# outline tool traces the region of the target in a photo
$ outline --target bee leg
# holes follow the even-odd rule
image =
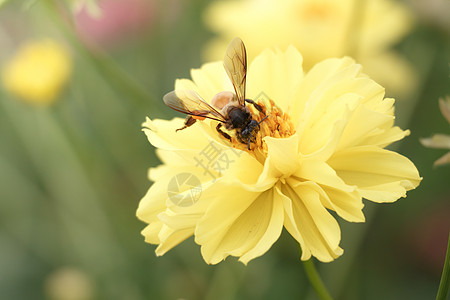
[[[245,101],[253,105],[254,105],[255,108],[262,113],[265,114],[261,106],[259,105],[254,101],[250,99],[245,99]]]
[[[231,141],[231,136],[220,129],[222,127],[222,123],[219,123],[216,127],[216,129],[222,136]]]
[[[197,120],[190,115],[188,115],[185,120],[184,126],[178,129],[176,129],[176,132],[180,130],[182,130],[193,125]]]

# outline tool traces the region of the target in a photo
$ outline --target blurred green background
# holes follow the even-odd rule
[[[168,119],[178,114],[163,105],[161,96],[173,89],[175,78],[189,78],[190,69],[202,65],[202,47],[215,35],[203,24],[202,15],[210,1],[145,1],[143,18],[127,32],[110,37],[94,36],[94,43],[85,41],[73,30],[74,22],[82,22],[57,1],[13,1],[5,2],[0,9],[0,62],[3,66],[24,41],[49,37],[63,43],[70,53],[74,68],[66,88],[53,104],[44,106],[28,103],[0,88],[0,299],[317,299],[303,272],[296,242],[285,232],[268,253],[245,266],[232,257],[213,267],[202,261],[199,248],[191,238],[161,257],[154,256],[155,245],[146,244],[139,232],[146,226],[134,216],[138,203],[150,185],[146,175],[148,168],[159,164],[154,150],[140,129],[145,117]],[[416,18],[412,31],[395,45],[395,49],[414,65],[419,75],[417,91],[407,99],[398,99],[396,106],[397,123],[403,128],[409,128],[412,134],[394,147],[413,161],[424,179],[419,187],[394,204],[376,205],[365,201],[366,224],[350,224],[341,220],[343,256],[333,263],[317,264],[326,284],[336,299],[432,299],[436,296],[450,225],[450,165],[435,168],[432,163],[446,151],[423,148],[418,139],[440,132],[450,135],[450,127],[439,111],[438,98],[449,94],[450,28],[422,12],[417,0],[405,2]],[[64,297],[56,298],[54,289],[61,289]],[[118,1],[133,6],[140,1]]]

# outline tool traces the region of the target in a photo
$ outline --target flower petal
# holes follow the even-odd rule
[[[303,127],[297,128],[297,132],[302,132],[304,127],[307,125],[306,122],[310,117],[311,113],[321,101],[323,94],[327,91],[327,87],[340,81],[346,78],[354,78],[360,71],[360,66],[354,63],[352,59],[346,57],[341,59],[327,59],[322,62],[315,65],[304,77],[300,84],[297,88],[293,96],[295,100],[291,104],[289,108],[294,126],[298,125]],[[321,105],[325,108],[327,106]]]
[[[240,256],[242,262],[246,263],[250,260],[265,253],[278,238],[281,233],[283,226],[283,210],[280,198],[274,193],[273,188],[263,193],[253,193],[231,187],[225,188],[223,192],[227,197],[221,196],[220,200],[213,202],[205,215],[199,223],[195,232],[196,242],[202,246],[202,254],[206,262],[211,264],[215,264],[226,258],[229,255],[236,256]]]
[[[300,54],[295,48],[291,46],[285,52],[268,50],[265,51],[255,58],[249,67],[247,79],[247,97],[253,99],[257,99],[259,94],[264,93],[270,99],[277,103],[278,106],[284,110],[286,110],[291,99],[293,91],[295,91],[303,76],[302,65],[303,60]]]
[[[372,53],[364,57],[360,57],[359,62],[364,66],[364,70],[377,82],[386,88],[392,94],[404,96],[402,98],[408,99],[417,91],[417,87],[420,79],[418,75],[417,70],[411,63],[400,54],[393,51],[386,50],[378,53]]]
[[[335,188],[347,192],[352,192],[356,189],[354,187],[346,184],[326,162],[310,159],[305,159],[298,170],[294,175],[295,176],[302,179],[306,181],[311,181],[321,185]]]
[[[364,206],[361,195],[356,190],[352,192],[346,192],[342,190],[324,186],[321,186],[325,194],[321,194],[321,200],[323,204],[326,208],[334,211],[341,217],[346,220],[350,222],[364,222],[365,218],[362,210]]]
[[[273,200],[272,208],[271,209],[272,211],[269,222],[266,229],[262,226],[260,226],[262,235],[260,238],[255,235],[255,239],[258,240],[257,244],[250,250],[240,257],[242,258],[238,259],[246,265],[250,260],[260,256],[267,252],[279,237],[281,233],[283,227],[284,215],[283,205],[281,197],[281,192],[277,189],[272,192],[274,192],[273,196],[267,195],[268,197],[272,197],[272,199],[266,199],[261,201]],[[255,211],[252,211],[253,215],[255,215]],[[245,218],[250,216],[242,216]],[[255,217],[259,219],[259,216]]]
[[[321,261],[326,262],[332,261],[344,252],[339,246],[340,238],[340,229],[338,223],[326,209],[321,202],[319,193],[317,191],[317,186],[310,182],[299,182],[290,178],[287,184],[283,185],[281,190],[285,196],[284,200],[286,216],[285,226],[292,236],[300,243],[302,250],[301,260],[308,260],[312,254]]]
[[[320,195],[320,198],[323,204],[326,208],[337,212],[337,214],[348,221],[356,222],[360,222],[364,221],[364,216],[362,212],[363,205],[361,196],[359,195],[354,186],[350,186],[345,183],[329,165],[325,162],[309,159],[307,159],[302,162],[302,167],[293,175],[302,180],[297,182],[297,184],[304,181],[308,181],[317,184],[317,190]]]
[[[434,162],[434,166],[438,166],[450,163],[450,152],[447,153]]]
[[[405,197],[407,191],[417,187],[421,179],[415,166],[410,160],[398,153],[372,146],[363,146],[344,150],[334,154],[327,162],[348,185],[356,185],[358,190],[363,197],[374,202],[392,202],[401,197]]]
[[[168,251],[182,242],[194,234],[194,229],[174,230],[164,225],[161,230],[159,234],[160,243],[158,247],[157,247],[155,251],[156,255],[160,256],[164,254]]]
[[[385,132],[382,129],[385,124],[388,124],[391,128],[394,118],[394,116],[381,113],[368,109],[365,105],[359,105],[353,113],[343,133],[337,150],[356,146],[363,145],[367,138]]]
[[[450,137],[449,135],[441,134],[435,134],[430,138],[426,138],[420,139],[420,141],[424,146],[432,148],[450,149]]]
[[[439,105],[441,112],[447,121],[448,122],[450,123],[450,96],[446,96],[445,98],[440,98],[439,101]]]
[[[269,176],[273,178],[278,178],[282,177],[285,178],[289,176],[296,171],[300,166],[299,162],[298,147],[299,141],[298,136],[299,135],[295,134],[287,138],[281,138],[265,137],[264,140],[266,142],[268,149],[267,157],[265,163],[265,168],[266,172],[271,175],[264,175],[265,171],[261,176]]]
[[[153,244],[159,244],[160,242],[158,235],[161,230],[163,223],[159,221],[157,222],[153,222],[146,226],[141,232],[141,234],[145,237],[145,241],[148,243]]]
[[[267,190],[273,186],[273,184],[279,179],[273,176],[272,172],[265,171],[263,166],[255,157],[244,151],[240,151],[235,154],[239,157],[234,157],[235,161],[230,166],[226,174],[226,178],[224,178],[229,185],[237,185],[249,191],[258,192],[262,192]]]
[[[191,69],[191,76],[197,88],[197,91],[204,100],[209,103],[215,94],[224,91],[230,91],[234,92],[234,90],[230,80],[226,74],[223,64],[223,62],[219,61],[221,62],[216,62],[204,64],[200,69]]]
[[[175,118],[169,121],[157,119],[153,120],[146,118],[146,122],[142,124],[144,128],[143,130],[151,144],[157,148],[169,150],[186,149],[203,149],[210,142],[205,136],[205,134],[201,126],[195,126],[196,124],[180,132],[176,132],[176,129],[181,128],[184,124],[183,119]]]
[[[140,233],[145,237],[145,241],[152,244],[159,244],[155,251],[156,255],[160,256],[164,254],[171,249],[182,242],[193,234],[193,229],[174,230],[160,222],[152,222]]]
[[[139,219],[145,222],[149,223],[157,220],[157,215],[165,209],[165,205],[167,197],[167,185],[168,181],[162,180],[160,181],[156,181],[149,189],[146,194],[141,200],[138,207],[136,214]],[[152,173],[160,171],[162,173],[166,173],[168,169],[164,166],[159,167],[150,169],[149,173],[149,177],[152,178]]]
[[[410,134],[410,130],[403,130],[397,126],[389,127],[385,123],[385,126],[381,127],[378,133],[371,136],[366,137],[362,143],[358,146],[367,145],[373,145],[382,148],[386,147],[391,144],[402,139]]]

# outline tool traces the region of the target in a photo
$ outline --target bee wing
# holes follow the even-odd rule
[[[225,122],[225,117],[218,111],[210,105],[203,100],[200,95],[194,91],[190,90],[178,90],[167,93],[163,98],[164,103],[171,108],[175,110],[189,115],[207,118],[215,120],[222,122]]]
[[[245,106],[245,91],[246,83],[247,61],[247,56],[245,46],[243,42],[240,38],[237,37],[232,40],[227,49],[224,59],[224,67],[234,87],[238,101],[240,105]]]

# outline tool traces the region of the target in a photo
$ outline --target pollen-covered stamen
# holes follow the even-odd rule
[[[259,131],[255,131],[250,143],[250,151],[261,150],[259,151],[267,152],[267,146],[263,139],[264,137],[268,136],[278,138],[285,138],[294,134],[295,130],[288,114],[283,112],[271,99],[267,103],[259,100],[257,103],[265,113],[260,112],[252,105],[247,105],[250,109],[253,119],[259,123]],[[232,146],[235,148],[248,151],[247,146],[238,141],[236,137],[232,137]]]

